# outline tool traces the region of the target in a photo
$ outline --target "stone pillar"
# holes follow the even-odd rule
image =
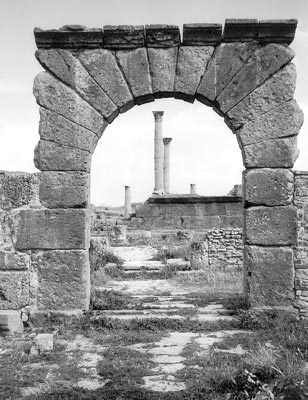
[[[190,193],[191,195],[195,195],[197,194],[196,185],[197,184],[190,184]]]
[[[164,194],[169,194],[170,192],[170,143],[172,140],[172,138],[165,138],[163,139],[164,147],[164,156],[163,173]]]
[[[125,204],[124,217],[128,219],[131,213],[131,191],[130,186],[125,186]]]
[[[153,194],[157,194],[160,195],[164,193],[163,180],[163,164],[164,150],[162,130],[162,119],[164,112],[162,111],[152,111],[155,119],[155,127],[154,150],[154,161],[155,183],[154,190]]]

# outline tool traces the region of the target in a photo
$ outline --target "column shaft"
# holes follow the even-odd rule
[[[164,161],[163,172],[164,192],[165,194],[169,194],[170,192],[170,143],[172,139],[173,138],[165,138],[163,139],[164,147]]]
[[[131,213],[131,191],[130,186],[125,186],[125,204],[124,217],[128,219]]]
[[[197,194],[196,185],[197,184],[190,184],[190,193],[191,195],[195,195]]]
[[[163,182],[163,167],[164,147],[163,142],[162,125],[162,121],[163,111],[152,111],[155,119],[155,126],[154,149],[154,167],[155,179],[154,194],[158,194],[160,195],[164,193]]]

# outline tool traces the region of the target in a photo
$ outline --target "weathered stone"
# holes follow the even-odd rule
[[[0,242],[1,250],[11,251],[15,250],[13,245],[12,238],[14,234],[14,220],[11,212],[1,211],[0,214]]]
[[[217,47],[198,88],[197,93],[197,98],[201,101],[205,98],[213,101],[223,90],[248,59],[256,48],[257,44],[255,42],[241,43],[237,42],[235,43],[222,43]]]
[[[41,203],[44,207],[51,208],[62,208],[87,207],[89,200],[89,191],[90,177],[88,173],[80,172],[51,172],[42,172],[39,190],[39,195]]]
[[[48,353],[52,352],[54,349],[54,334],[46,333],[41,333],[36,336],[33,341],[39,354]]]
[[[145,46],[145,41],[144,26],[121,25],[117,26],[105,25],[103,29],[104,29],[104,47],[107,49],[132,49]]]
[[[32,263],[33,267],[37,272],[39,284],[37,296],[37,310],[87,310],[89,306],[90,290],[90,275],[88,257],[88,251],[79,250],[59,251],[52,251],[36,252],[32,253]]]
[[[14,252],[4,251],[0,251],[0,270],[28,270],[29,268],[30,261],[30,257],[28,254],[24,253]]]
[[[153,93],[156,98],[173,96],[173,93],[176,69],[178,51],[178,47],[171,47],[169,48],[148,48],[149,65],[150,69],[152,83],[152,87]]]
[[[19,309],[29,304],[29,276],[28,272],[24,271],[0,271],[0,309],[4,310],[13,309],[11,310]]]
[[[292,206],[287,206],[267,207],[261,206],[259,207],[252,207],[245,210],[245,232],[244,237],[246,243],[250,244],[270,246],[278,245],[294,245],[296,242],[296,208]]]
[[[73,89],[86,101],[94,107],[109,123],[113,121],[119,113],[119,111],[116,106],[109,97],[89,74],[77,58],[75,58],[71,52],[63,49],[58,49],[42,50],[36,50],[36,57],[43,67],[53,73],[54,75]]]
[[[147,56],[146,48],[141,48],[132,50],[124,51],[117,51],[116,56],[123,72],[126,80],[136,101],[137,104],[142,104],[154,100],[152,92],[151,82],[148,59]]]
[[[295,54],[293,50],[283,45],[271,43],[265,46],[260,46],[255,50],[253,54],[217,98],[221,110],[225,113],[237,104],[250,93],[263,83],[272,75],[279,70],[285,65],[291,61]]]
[[[19,311],[11,310],[0,310],[0,335],[8,335],[19,334],[23,332],[23,325]]]
[[[244,145],[266,141],[271,139],[287,137],[297,135],[303,123],[304,118],[303,113],[294,99],[286,103],[282,104],[266,113],[242,126],[236,133],[239,138],[241,144]]]
[[[114,53],[108,50],[102,49],[95,49],[97,50],[92,50],[80,52],[78,56],[80,60],[90,74],[103,89],[118,108],[120,112],[125,112],[134,106],[135,102],[116,60]]]
[[[244,200],[246,205],[259,205],[274,206],[290,204],[293,200],[294,180],[293,174],[291,171],[284,169],[255,169],[251,170],[246,170],[243,175],[244,189]]]
[[[276,139],[249,145],[243,146],[242,153],[243,157],[243,161],[246,168],[255,168],[253,167],[263,168],[267,167],[276,168],[282,167],[287,168],[292,168],[298,156],[299,152],[297,148],[297,136],[293,137],[279,139]]]
[[[215,48],[211,46],[182,46],[179,50],[174,89],[176,99],[177,98],[181,98],[188,101],[193,102],[195,98],[195,93],[209,61]]]
[[[102,47],[103,43],[103,33],[102,29],[97,28],[93,29],[71,30],[43,30],[39,28],[34,29],[35,40],[38,48],[68,48],[72,49],[89,48],[93,48]]]
[[[161,48],[166,47],[174,47],[180,45],[180,34],[179,27],[175,25],[146,25],[145,27],[146,41],[147,47],[157,47]]]
[[[223,35],[223,40],[226,42],[234,42],[238,41],[240,42],[256,40],[258,35],[258,19],[226,19],[225,21]]]
[[[183,24],[183,45],[194,46],[204,46],[215,45],[221,41],[222,35],[222,24],[208,24]]]
[[[295,35],[295,31],[297,26],[297,19],[289,19],[287,20],[263,20],[259,21],[258,40],[262,42],[270,42],[285,43],[290,44],[293,40]]]
[[[36,98],[37,103],[43,107],[55,112],[80,125],[94,132],[99,136],[101,136],[100,132],[106,128],[107,123],[101,115],[90,105],[86,102],[73,90],[58,80],[49,73],[45,71],[38,74],[35,79],[33,91]]]
[[[85,150],[68,146],[64,146],[59,144],[43,140],[40,140],[35,149],[34,163],[37,168],[42,171],[85,171],[89,172],[91,164],[91,153]]]
[[[19,214],[19,218],[15,241],[15,247],[18,249],[87,249],[89,245],[88,229],[89,223],[89,215],[87,210],[73,209],[65,210],[61,209],[53,210],[43,209],[45,210],[21,210]]]
[[[40,139],[57,143],[61,145],[75,147],[93,153],[99,139],[97,135],[91,131],[65,118],[58,114],[44,108],[40,108],[40,122],[39,127]]]
[[[245,269],[245,274],[247,279],[249,300],[252,307],[263,306],[280,306],[291,305],[294,298],[294,279],[293,252],[291,248],[279,247],[270,247],[270,248],[246,245],[244,249]]]
[[[292,64],[288,64],[251,93],[227,113],[228,120],[228,124],[236,128],[240,127],[244,124],[257,118],[282,104],[292,100],[295,89],[296,73],[295,66]]]

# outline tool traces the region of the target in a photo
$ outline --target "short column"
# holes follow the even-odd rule
[[[152,111],[155,119],[155,126],[154,149],[154,163],[155,183],[153,195],[154,194],[162,195],[164,193],[163,180],[163,169],[164,147],[163,142],[162,123],[162,119],[164,112],[162,111]]]
[[[190,184],[190,194],[192,195],[196,195],[197,193],[196,184]]]
[[[125,186],[125,205],[124,216],[126,219],[129,218],[129,217],[131,213],[131,190],[130,186]]]
[[[163,171],[164,193],[169,195],[170,191],[170,143],[172,140],[172,138],[165,138],[163,139],[164,147],[164,160]]]

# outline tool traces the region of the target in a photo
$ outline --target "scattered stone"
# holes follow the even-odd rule
[[[55,338],[54,334],[51,334],[46,333],[42,334],[38,334],[34,339],[34,343],[39,353],[39,354],[48,353],[53,351],[55,346]]]
[[[145,384],[141,386],[147,389],[159,392],[174,392],[184,390],[186,387],[185,383],[181,382],[175,380],[174,376],[170,375],[157,375],[153,376],[147,376],[143,377]]]

